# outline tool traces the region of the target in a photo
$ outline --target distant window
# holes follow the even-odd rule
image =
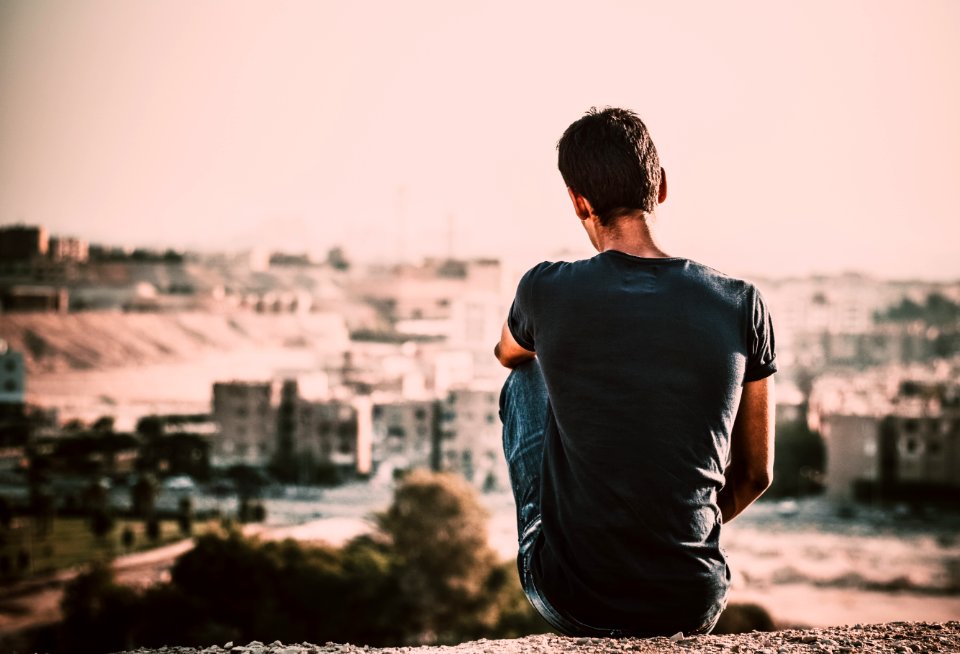
[[[942,442],[938,439],[937,439],[927,441],[926,446],[926,450],[928,454],[935,457],[940,455],[943,450]]]
[[[17,385],[12,379],[7,379],[4,383],[4,390],[7,392],[13,392],[17,390]]]
[[[422,408],[419,408],[415,410],[415,418],[418,420],[424,420],[426,417],[426,410]]]
[[[900,391],[901,389],[901,394],[907,397],[911,397],[919,395],[920,391],[920,385],[915,382],[911,381],[905,381],[901,383]]]
[[[488,413],[486,417],[486,420],[488,424],[492,424],[494,423],[496,419],[493,413]]]
[[[904,431],[907,433],[912,434],[917,432],[919,428],[919,424],[917,420],[911,419],[905,421],[903,425]]]
[[[5,369],[9,372],[14,372],[16,369],[16,363],[12,360],[14,359],[8,359],[5,363]]]
[[[904,455],[909,456],[917,456],[921,451],[921,442],[915,437],[908,437],[901,440],[901,450]]]

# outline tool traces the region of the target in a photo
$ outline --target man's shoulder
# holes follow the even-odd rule
[[[520,288],[531,286],[539,282],[544,279],[554,278],[559,274],[570,271],[572,266],[581,262],[553,261],[545,260],[529,268],[522,276],[519,284]]]
[[[750,300],[760,293],[755,284],[747,279],[728,274],[695,260],[682,257],[670,257],[663,260],[672,264],[668,267],[674,270],[690,284],[705,289],[734,301]],[[546,289],[552,284],[556,284],[557,288],[584,278],[608,275],[611,271],[605,267],[602,256],[596,255],[590,258],[568,261],[542,261],[528,269],[521,278],[520,287],[531,288],[536,285],[539,289]],[[653,260],[646,260],[646,264],[653,264]]]
[[[697,276],[702,282],[712,285],[718,290],[737,297],[745,297],[756,290],[755,285],[746,279],[734,276],[688,258],[689,264],[687,268],[690,273]]]

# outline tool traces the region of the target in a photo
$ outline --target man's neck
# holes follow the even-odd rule
[[[622,216],[618,218],[608,227],[597,227],[597,249],[601,252],[615,250],[638,257],[651,258],[664,258],[670,256],[659,248],[648,223],[648,214],[639,213]]]

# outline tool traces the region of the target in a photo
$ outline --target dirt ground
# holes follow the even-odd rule
[[[896,622],[884,624],[829,628],[686,638],[679,634],[669,638],[635,639],[574,638],[551,635],[540,635],[508,640],[479,640],[452,646],[428,647],[404,647],[379,649],[331,643],[316,645],[307,643],[285,644],[278,641],[267,644],[256,641],[246,644],[228,643],[203,649],[183,647],[167,647],[155,650],[137,649],[126,654],[341,654],[542,654],[556,652],[571,654],[601,653],[608,654],[643,654],[657,652],[725,652],[741,654],[860,653],[960,652],[960,621],[943,623],[916,623]]]

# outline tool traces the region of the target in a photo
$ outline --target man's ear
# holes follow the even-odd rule
[[[570,187],[567,187],[568,193],[573,204],[575,212],[578,217],[581,221],[587,220],[594,213],[589,201],[582,195],[578,193]]]
[[[660,184],[658,192],[658,204],[662,203],[666,200],[667,196],[667,179],[665,171],[661,166],[661,177]]]

